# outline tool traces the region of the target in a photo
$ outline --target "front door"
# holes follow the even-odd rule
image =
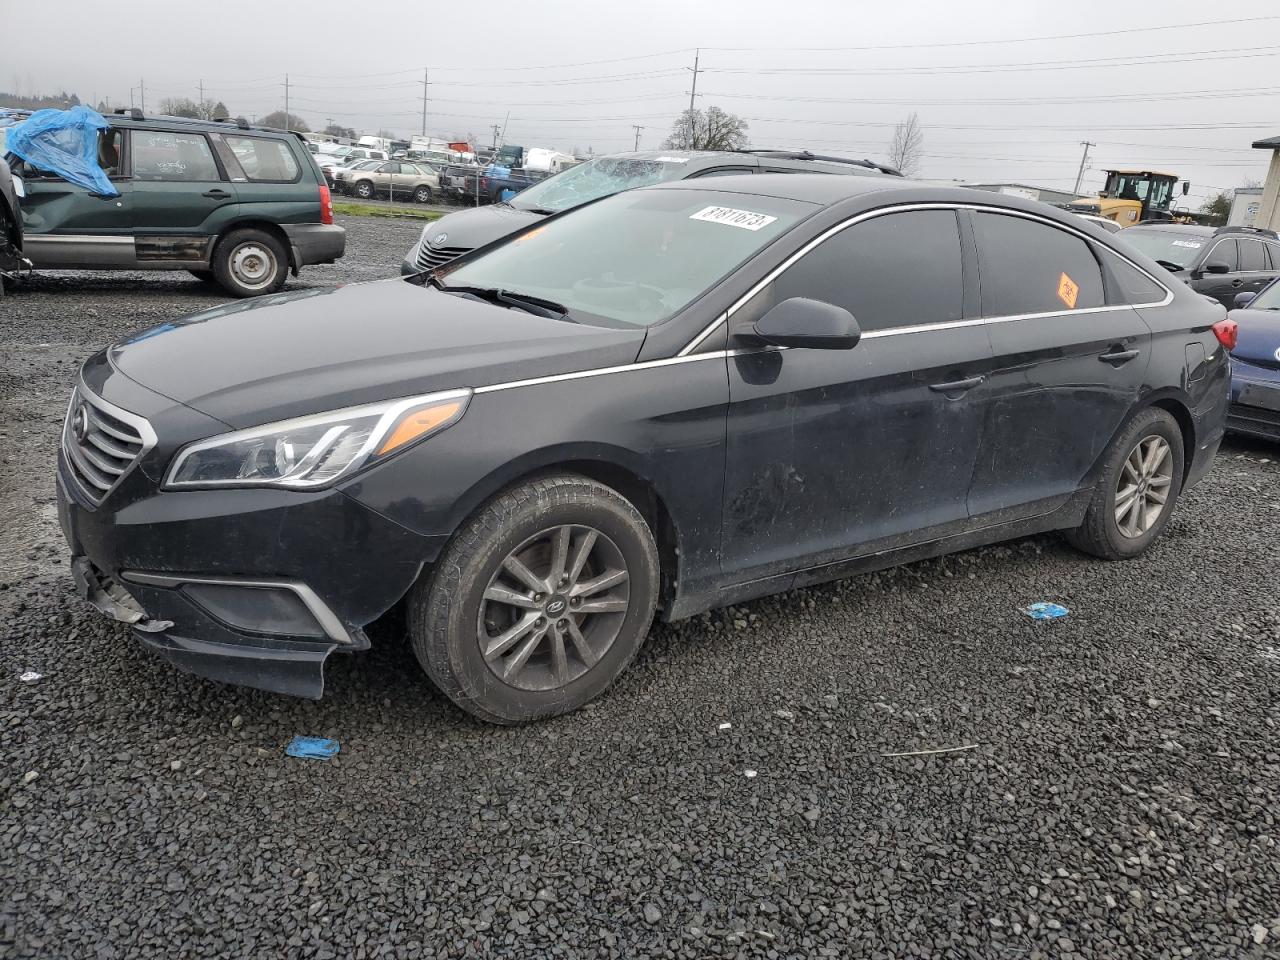
[[[132,185],[125,174],[126,142],[122,130],[109,128],[99,133],[98,161],[118,192],[117,197],[95,194],[52,173],[35,169],[25,162],[19,162],[12,171],[23,178],[25,196],[20,202],[24,233],[24,253],[39,268],[116,268],[133,266],[135,262],[132,229]]]
[[[995,355],[996,369],[991,381],[992,396],[983,455],[979,460],[969,501],[977,523],[1025,518],[1049,512],[1079,489],[1137,400],[1150,357],[1150,330],[1131,304],[1162,301],[1166,291],[1110,253],[1100,250],[1081,236],[1038,219],[991,211],[971,214],[979,255],[982,309]],[[1100,256],[1135,275],[1105,282]]]
[[[216,229],[213,224],[224,210],[237,202],[234,188],[222,175],[207,137],[200,131],[170,131],[135,129],[130,131],[132,176],[134,191],[134,221],[139,263],[161,261],[198,263],[207,260]]]
[[[829,237],[784,271],[730,319],[730,333],[743,332],[771,306],[791,297],[805,297],[847,307],[858,321],[864,337],[852,350],[757,350],[732,356],[729,363],[730,398],[722,552],[723,573],[735,583],[763,579],[864,554],[932,539],[962,527],[968,515],[966,498],[980,444],[991,352],[984,328],[966,322],[965,276],[970,260],[962,251],[955,210],[889,212],[856,223]]]
[[[1197,292],[1208,296],[1231,308],[1235,294],[1244,290],[1244,280],[1240,272],[1237,242],[1235,238],[1225,238],[1217,241],[1205,256],[1197,271],[1192,274],[1190,284]],[[1218,272],[1210,272],[1208,268],[1212,264]]]

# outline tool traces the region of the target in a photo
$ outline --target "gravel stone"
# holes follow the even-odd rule
[[[78,363],[112,339],[229,300],[183,273],[57,273],[34,278],[0,303],[0,650],[0,956],[138,958],[763,958],[1032,957],[1087,957],[1263,957],[1280,936],[1280,860],[1275,816],[1280,632],[1273,573],[1280,565],[1280,472],[1274,446],[1228,439],[1210,477],[1186,494],[1165,535],[1144,558],[1108,564],[1079,555],[1054,536],[1026,539],[773,597],[653,630],[635,663],[591,710],[518,729],[480,726],[459,713],[425,680],[393,617],[373,627],[371,651],[330,659],[324,700],[314,703],[219,685],[176,672],[74,597],[54,506],[53,472],[59,428]],[[348,256],[334,266],[305,268],[289,289],[393,276],[420,223],[348,218]],[[296,732],[339,737],[344,752],[326,764],[288,763],[281,750]],[[1017,610],[1041,596],[1068,604],[1072,616],[1038,631]],[[975,751],[886,761],[881,754],[973,743]],[[714,735],[724,717],[734,717],[732,736]],[[747,764],[770,774],[745,781]]]

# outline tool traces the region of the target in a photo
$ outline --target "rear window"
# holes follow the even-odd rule
[[[242,181],[281,182],[294,182],[299,178],[300,169],[288,144],[280,139],[241,135],[221,134],[218,138],[221,142],[220,154],[227,167],[232,180]]]
[[[1036,221],[1009,215],[976,213],[973,221],[979,252],[983,316],[993,317],[1051,313],[1102,306],[1105,300],[1100,265],[1086,241],[1064,230]]]

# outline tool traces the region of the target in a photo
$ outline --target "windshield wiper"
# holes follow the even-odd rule
[[[521,210],[539,215],[548,216],[553,215],[559,211],[538,207],[520,207]]]
[[[446,292],[473,296],[483,300],[516,308],[535,315],[551,319],[566,319],[569,309],[560,303],[531,295],[496,288],[450,285],[444,284],[432,276],[431,281],[440,289]]]

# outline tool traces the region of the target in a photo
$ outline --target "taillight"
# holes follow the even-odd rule
[[[1238,338],[1238,323],[1230,319],[1224,319],[1213,324],[1211,328],[1218,341],[1229,351],[1235,348]]]
[[[321,213],[321,220],[322,224],[333,224],[334,220],[334,216],[331,195],[329,188],[326,183],[319,186],[320,195]]]

